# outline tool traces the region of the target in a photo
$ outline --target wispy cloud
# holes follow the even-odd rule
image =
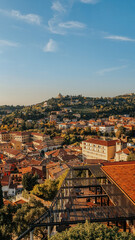
[[[135,39],[130,38],[128,37],[122,36],[112,35],[108,35],[110,36],[106,36],[103,38],[117,41],[124,41],[135,42]]]
[[[63,30],[65,29],[60,28],[59,25],[59,21],[60,21],[58,16],[55,16],[49,20],[48,23],[48,27],[50,32],[54,34],[58,34],[63,35],[67,33]]]
[[[81,28],[79,29],[84,28],[86,27],[86,25],[80,22],[76,21],[69,21],[67,22],[63,22],[59,23],[59,27],[64,28],[70,29],[71,28]]]
[[[45,46],[44,45],[43,51],[46,52],[56,52],[58,48],[57,45],[57,43],[52,39],[51,38]]]
[[[65,12],[65,9],[59,1],[55,1],[55,3],[54,1],[51,8],[55,11],[60,12],[60,13]]]
[[[53,2],[51,8],[53,10],[53,14],[52,18],[48,21],[48,28],[51,33],[57,34],[64,35],[68,33],[73,29],[80,30],[85,28],[87,26],[83,23],[78,21],[72,21],[72,20],[64,22],[63,20],[66,13],[66,16],[72,7],[74,3],[74,0],[68,0],[64,1],[64,5],[62,1],[60,1],[57,0]]]
[[[18,43],[9,41],[7,40],[0,40],[0,46],[14,47],[18,47],[20,45]]]
[[[95,4],[99,2],[101,0],[79,0],[83,3],[90,4]]]
[[[0,13],[1,13],[9,17],[10,17],[20,20],[27,22],[27,23],[39,25],[41,24],[41,17],[38,15],[30,13],[31,14],[23,14],[19,11],[15,10],[7,11],[9,10],[0,9]]]
[[[53,18],[48,21],[48,23],[49,29],[51,33],[63,35],[67,34],[68,30],[74,29],[78,30],[77,29],[79,30],[80,28],[80,30],[86,28],[86,25],[84,23],[77,21],[73,21],[61,22],[57,16]]]
[[[115,67],[103,69],[97,72],[98,75],[103,76],[104,74],[116,71],[120,71],[119,70],[127,68],[127,65],[122,65],[124,66]]]

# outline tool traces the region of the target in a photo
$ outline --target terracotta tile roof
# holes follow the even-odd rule
[[[37,165],[39,166],[41,163],[42,162],[35,159],[31,159],[29,163],[29,165],[33,166],[32,165],[38,166]]]
[[[32,135],[35,136],[33,135],[39,136],[43,136],[41,137],[45,136],[43,133],[33,132],[30,134]]]
[[[14,202],[16,204],[21,204],[21,205],[27,202],[28,201],[24,201],[23,199],[21,199]]]
[[[38,150],[42,150],[43,148],[43,146],[42,145],[39,145],[35,146],[35,149]]]
[[[9,176],[3,176],[3,178],[1,180],[1,184],[2,186],[6,186],[9,185]]]
[[[29,152],[30,151],[34,151],[34,148],[32,147],[28,147]]]
[[[1,129],[0,134],[8,134],[8,132],[4,130],[2,130]]]
[[[86,142],[100,145],[107,146],[115,146],[117,141],[118,140],[107,140],[97,139],[91,138],[83,142]]]
[[[125,153],[127,155],[131,154],[130,153],[129,149],[127,148],[124,149],[117,152],[115,153]]]
[[[103,171],[117,184],[119,188],[121,188],[124,193],[135,203],[135,162],[123,162],[119,163],[112,163],[104,164],[104,166],[102,166]]]
[[[31,172],[32,168],[30,166],[23,168],[19,169],[19,172],[23,174],[25,174],[29,172]]]
[[[58,163],[50,162],[46,165],[47,170],[48,169],[52,168],[58,165],[60,163],[56,162]]]
[[[63,172],[64,171],[69,168],[68,167],[66,164],[62,164],[62,165],[59,164],[55,167],[50,169],[49,171],[49,175],[54,179],[60,176]]]
[[[10,205],[8,204],[12,205],[16,205],[14,203],[9,201],[10,200],[4,199],[3,201],[4,205]]]
[[[30,135],[30,132],[11,132],[11,134],[18,135],[19,136]]]
[[[20,151],[12,149],[5,149],[4,152],[6,154],[11,154],[15,156],[16,156],[21,153],[20,152]]]
[[[44,154],[48,156],[54,154],[57,150],[51,150],[53,151],[49,151]]]
[[[101,164],[104,166],[114,165],[112,166],[117,165],[128,165],[135,164],[135,161],[128,161],[122,162],[124,161],[118,162],[113,162],[113,163],[109,161],[110,162],[105,161]]]

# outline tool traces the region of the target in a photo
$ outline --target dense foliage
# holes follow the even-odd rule
[[[40,201],[38,201],[31,199],[29,203],[25,203],[22,205],[17,205],[19,206],[13,205],[9,205],[5,206],[1,209],[0,210],[0,239],[3,240],[10,240],[15,239],[22,233],[27,229],[29,228],[29,224],[31,223],[42,215],[47,209]],[[34,233],[42,238],[46,236],[46,234],[44,230],[44,228],[36,228]]]
[[[68,230],[61,232],[63,233],[58,233],[49,239],[52,240],[135,240],[135,236],[131,234],[124,232],[118,232],[118,228],[117,227],[109,228],[102,224],[93,223],[93,225],[87,222],[84,224],[79,224],[74,227],[72,227]]]
[[[46,179],[44,183],[43,184],[39,184],[35,185],[31,193],[45,200],[49,200],[49,201],[53,200],[57,193],[58,189],[58,185],[59,181],[58,180],[54,180]]]
[[[131,152],[128,157],[127,160],[130,161],[135,161],[135,153]]]
[[[37,183],[38,176],[36,175],[34,175],[30,173],[27,173],[23,175],[22,184],[24,189],[28,191],[31,191],[33,188]]]

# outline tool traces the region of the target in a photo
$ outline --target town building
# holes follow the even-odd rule
[[[99,131],[103,133],[108,133],[108,134],[114,131],[114,125],[103,125],[99,126]]]
[[[96,139],[92,138],[82,142],[82,153],[83,159],[98,159],[109,160],[114,159],[116,150],[116,144],[117,140],[108,140]]]
[[[8,142],[10,140],[10,136],[9,132],[2,130],[4,131],[0,131],[0,142]]]
[[[10,135],[12,137],[9,137],[13,140],[14,140],[18,142],[25,143],[30,141],[30,132],[11,132]]]
[[[50,140],[50,136],[46,135],[42,133],[33,132],[32,131],[31,136],[32,141],[39,140],[43,141],[47,141]]]

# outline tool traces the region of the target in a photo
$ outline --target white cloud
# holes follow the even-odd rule
[[[70,29],[71,28],[85,28],[86,26],[86,25],[80,22],[76,21],[69,21],[67,22],[59,23],[59,27],[64,28]]]
[[[135,42],[135,39],[133,39],[128,37],[113,35],[109,35],[111,36],[107,36],[103,38],[117,41],[124,41]]]
[[[9,41],[7,40],[0,40],[0,46],[14,47],[17,47],[18,45],[18,43]]]
[[[55,34],[65,35],[66,34],[68,30],[73,29],[82,29],[86,28],[86,25],[83,23],[76,21],[70,21],[64,22],[60,22],[60,19],[56,16],[54,17],[48,21],[48,24],[50,32],[54,33]]]
[[[62,2],[62,1],[58,0],[54,0],[51,8],[54,12],[52,17],[48,22],[48,29],[51,33],[63,35],[67,34],[73,29],[80,30],[85,28],[86,26],[85,24],[78,21],[63,21],[64,16],[65,14],[68,15],[68,14],[72,8],[73,5],[76,0],[67,0]],[[61,1],[62,3],[61,5]]]
[[[53,17],[53,18],[48,21],[48,24],[49,30],[51,33],[63,35],[67,33],[63,30],[63,29],[59,27],[59,18],[56,16]]]
[[[41,19],[39,15],[33,14],[32,13],[28,14],[21,14],[20,11],[14,10],[9,11],[1,9],[0,8],[0,13],[1,13],[9,17],[15,18],[19,20],[25,21],[25,22],[33,24],[40,25],[41,21]]]
[[[121,70],[122,69],[127,68],[127,65],[122,65],[124,66],[115,67],[103,69],[97,72],[98,74],[102,76],[106,73],[108,73]]]
[[[79,0],[83,3],[90,4],[95,4],[99,2],[99,0]]]
[[[51,8],[55,11],[60,12],[60,13],[65,12],[65,10],[61,3],[58,1],[55,2],[54,1]]]
[[[44,52],[56,52],[57,50],[57,43],[52,39],[50,39],[43,49]]]

